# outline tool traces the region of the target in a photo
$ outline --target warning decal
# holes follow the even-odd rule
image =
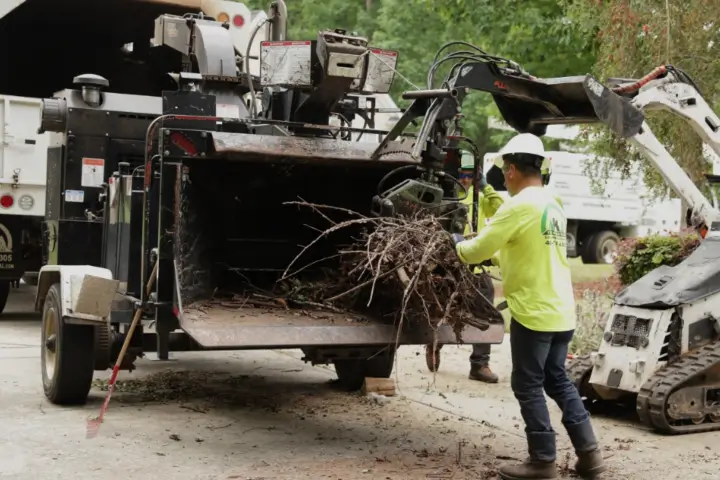
[[[105,163],[104,159],[92,158],[82,158],[82,171],[81,186],[86,187],[101,187],[104,182],[104,167]]]

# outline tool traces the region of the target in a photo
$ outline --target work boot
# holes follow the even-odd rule
[[[578,459],[575,465],[576,473],[583,478],[593,478],[605,471],[607,467],[605,463],[591,424],[589,418],[582,422],[565,426],[574,448]]]
[[[471,367],[469,375],[469,379],[483,382],[488,383],[498,383],[498,377],[487,365],[483,365],[471,364]]]
[[[587,479],[591,479],[607,470],[607,466],[605,463],[601,450],[597,449],[596,450],[587,452],[577,452],[578,459],[575,464],[575,472],[581,477]]]
[[[428,369],[432,372],[436,372],[439,370],[440,362],[440,344],[435,350],[433,354],[433,345],[429,344],[426,347],[426,362]]]
[[[555,461],[547,462],[528,458],[525,462],[521,464],[502,467],[499,471],[500,477],[505,480],[550,480],[558,477],[557,467]]]
[[[556,458],[556,436],[555,432],[528,432],[527,435],[529,458],[522,464],[503,467],[499,470],[499,474],[502,479],[509,480],[531,480],[556,479],[558,475],[555,458]]]

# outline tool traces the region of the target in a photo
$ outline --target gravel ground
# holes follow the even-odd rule
[[[12,297],[0,323],[0,479],[117,479],[140,478],[195,479],[495,479],[498,465],[526,456],[523,429],[516,403],[509,389],[509,354],[507,342],[493,349],[492,365],[502,378],[498,385],[478,384],[467,379],[469,347],[444,347],[441,367],[435,378],[426,369],[421,347],[402,347],[395,373],[400,394],[383,404],[360,396],[336,391],[331,384],[334,374],[331,367],[312,367],[301,362],[299,351],[214,352],[177,354],[171,362],[141,360],[135,373],[121,372],[121,379],[132,379],[114,397],[98,438],[84,439],[86,418],[96,415],[103,398],[103,381],[108,375],[99,374],[88,405],[76,408],[52,407],[43,397],[40,376],[39,318],[30,311],[34,289],[24,285]],[[719,478],[720,452],[717,433],[667,438],[644,430],[630,415],[625,418],[593,418],[611,469],[604,479],[690,479]],[[572,478],[567,466],[572,454],[567,436],[561,431],[558,439],[564,478]],[[558,409],[551,407],[555,423],[560,428]],[[144,387],[149,375],[154,388]]]

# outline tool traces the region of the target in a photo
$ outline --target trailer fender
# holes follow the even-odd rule
[[[70,318],[82,321],[104,323],[108,321],[113,301],[119,286],[119,281],[114,279],[109,269],[86,265],[72,266],[47,265],[40,268],[35,304],[35,311],[42,311],[47,293],[51,286],[56,283],[60,284],[62,310],[62,319]]]

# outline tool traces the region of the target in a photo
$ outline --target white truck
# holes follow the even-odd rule
[[[648,235],[654,233],[666,233],[679,232],[682,225],[682,207],[680,199],[655,199],[650,196],[648,190],[638,177],[623,180],[619,172],[610,173],[600,194],[594,191],[591,179],[587,174],[585,164],[593,159],[589,154],[558,151],[550,151],[552,173],[547,187],[555,191],[562,201],[568,219],[567,244],[569,257],[581,257],[584,263],[612,264],[613,255],[621,239]],[[489,182],[502,192],[506,192],[499,182],[502,175],[489,159],[497,153],[488,153],[484,160],[486,174]]]
[[[170,76],[162,86],[151,80],[153,71],[164,66],[152,64],[149,45],[133,43],[136,38],[147,38],[143,29],[152,28],[154,19],[161,13],[201,13],[227,23],[236,49],[244,54],[255,26],[267,18],[265,11],[252,11],[242,3],[220,0],[125,0],[56,2],[43,0],[0,0],[0,58],[4,65],[0,72],[0,314],[5,308],[10,289],[22,279],[33,285],[37,280],[37,273],[43,264],[43,242],[56,242],[58,226],[45,221],[46,209],[63,209],[65,204],[51,201],[52,195],[46,195],[47,175],[56,175],[52,164],[48,167],[49,134],[39,133],[42,104],[41,98],[52,97],[54,93],[67,87],[75,76],[86,71],[93,71],[114,79],[110,90],[120,93],[157,94],[164,88],[174,89]],[[257,72],[260,43],[265,37],[265,30],[259,28],[250,51],[250,70]],[[78,245],[76,251],[81,257],[84,253],[84,246]],[[24,28],[32,23],[33,29]]]

